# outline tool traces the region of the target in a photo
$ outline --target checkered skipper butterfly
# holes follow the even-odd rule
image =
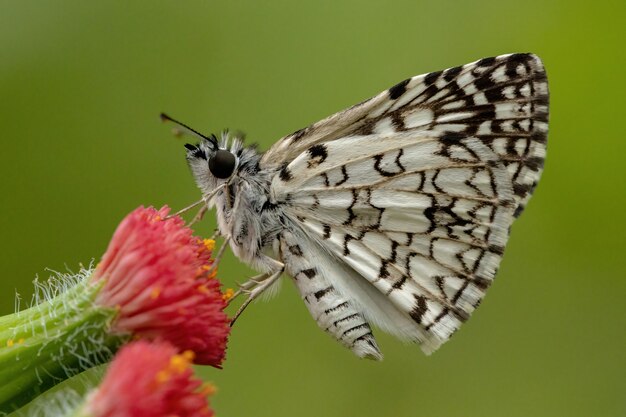
[[[541,175],[545,155],[548,123],[548,86],[542,62],[533,54],[513,54],[487,58],[465,65],[409,78],[372,98],[280,139],[265,154],[246,146],[237,137],[202,137],[199,145],[187,145],[187,159],[207,206],[216,208],[219,230],[237,257],[262,273],[244,284],[237,294],[248,294],[237,316],[249,302],[272,286],[285,271],[292,278],[310,312],[319,326],[360,357],[382,359],[370,323],[397,337],[418,343],[426,354],[435,351],[470,317],[494,279],[514,219],[522,212]]]

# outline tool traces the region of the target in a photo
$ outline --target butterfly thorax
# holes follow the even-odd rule
[[[233,173],[229,178],[221,179],[215,177],[209,169],[208,161],[215,152],[207,141],[201,142],[194,150],[188,150],[187,159],[197,184],[205,199],[219,189],[207,202],[210,208],[215,207],[219,231],[221,235],[229,238],[229,243],[234,254],[252,267],[261,271],[275,270],[273,251],[277,244],[276,239],[282,227],[280,211],[270,198],[270,184],[278,169],[266,168],[262,169],[259,163],[262,155],[258,152],[255,145],[244,147],[241,139],[223,134],[218,148],[228,150],[236,157],[236,165]]]

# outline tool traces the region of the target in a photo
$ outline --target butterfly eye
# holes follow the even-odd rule
[[[209,169],[216,178],[223,179],[229,178],[232,174],[234,170],[236,161],[235,156],[229,151],[220,149],[208,161]]]

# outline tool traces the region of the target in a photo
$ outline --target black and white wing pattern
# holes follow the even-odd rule
[[[427,354],[435,350],[451,336],[480,303],[499,266],[512,222],[521,213],[540,177],[545,156],[548,124],[548,85],[541,60],[533,54],[514,54],[482,59],[466,65],[406,79],[383,93],[280,140],[263,156],[262,165],[281,167],[269,190],[299,241],[298,256],[316,252],[315,269],[299,279],[298,259],[285,263],[294,279],[319,324],[352,349],[357,341],[341,340],[354,329],[333,330],[342,320],[341,311],[322,301],[327,294],[333,294],[335,304],[351,306],[345,311],[349,320],[357,319],[361,340],[367,342],[372,350],[359,355],[377,357],[379,353],[369,327],[368,321],[401,338],[418,342]]]

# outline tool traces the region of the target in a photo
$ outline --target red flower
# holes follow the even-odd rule
[[[140,207],[128,215],[118,227],[103,257],[94,274],[94,281],[105,280],[96,300],[97,304],[120,309],[111,329],[117,333],[130,333],[135,336],[169,341],[181,351],[192,350],[196,356],[196,363],[219,366],[224,357],[229,329],[229,320],[223,310],[226,306],[219,281],[213,277],[211,255],[214,241],[202,240],[192,235],[192,230],[184,226],[184,222],[180,217],[166,218],[170,208],[165,207],[159,210]]]
[[[213,413],[209,406],[206,396],[215,390],[211,385],[203,385],[202,381],[194,377],[190,364],[193,354],[190,350],[177,355],[177,349],[167,342],[153,343],[145,341],[136,341],[122,348],[111,364],[100,386],[90,394],[82,411],[91,417],[168,417],[172,416],[183,417],[212,417]]]

